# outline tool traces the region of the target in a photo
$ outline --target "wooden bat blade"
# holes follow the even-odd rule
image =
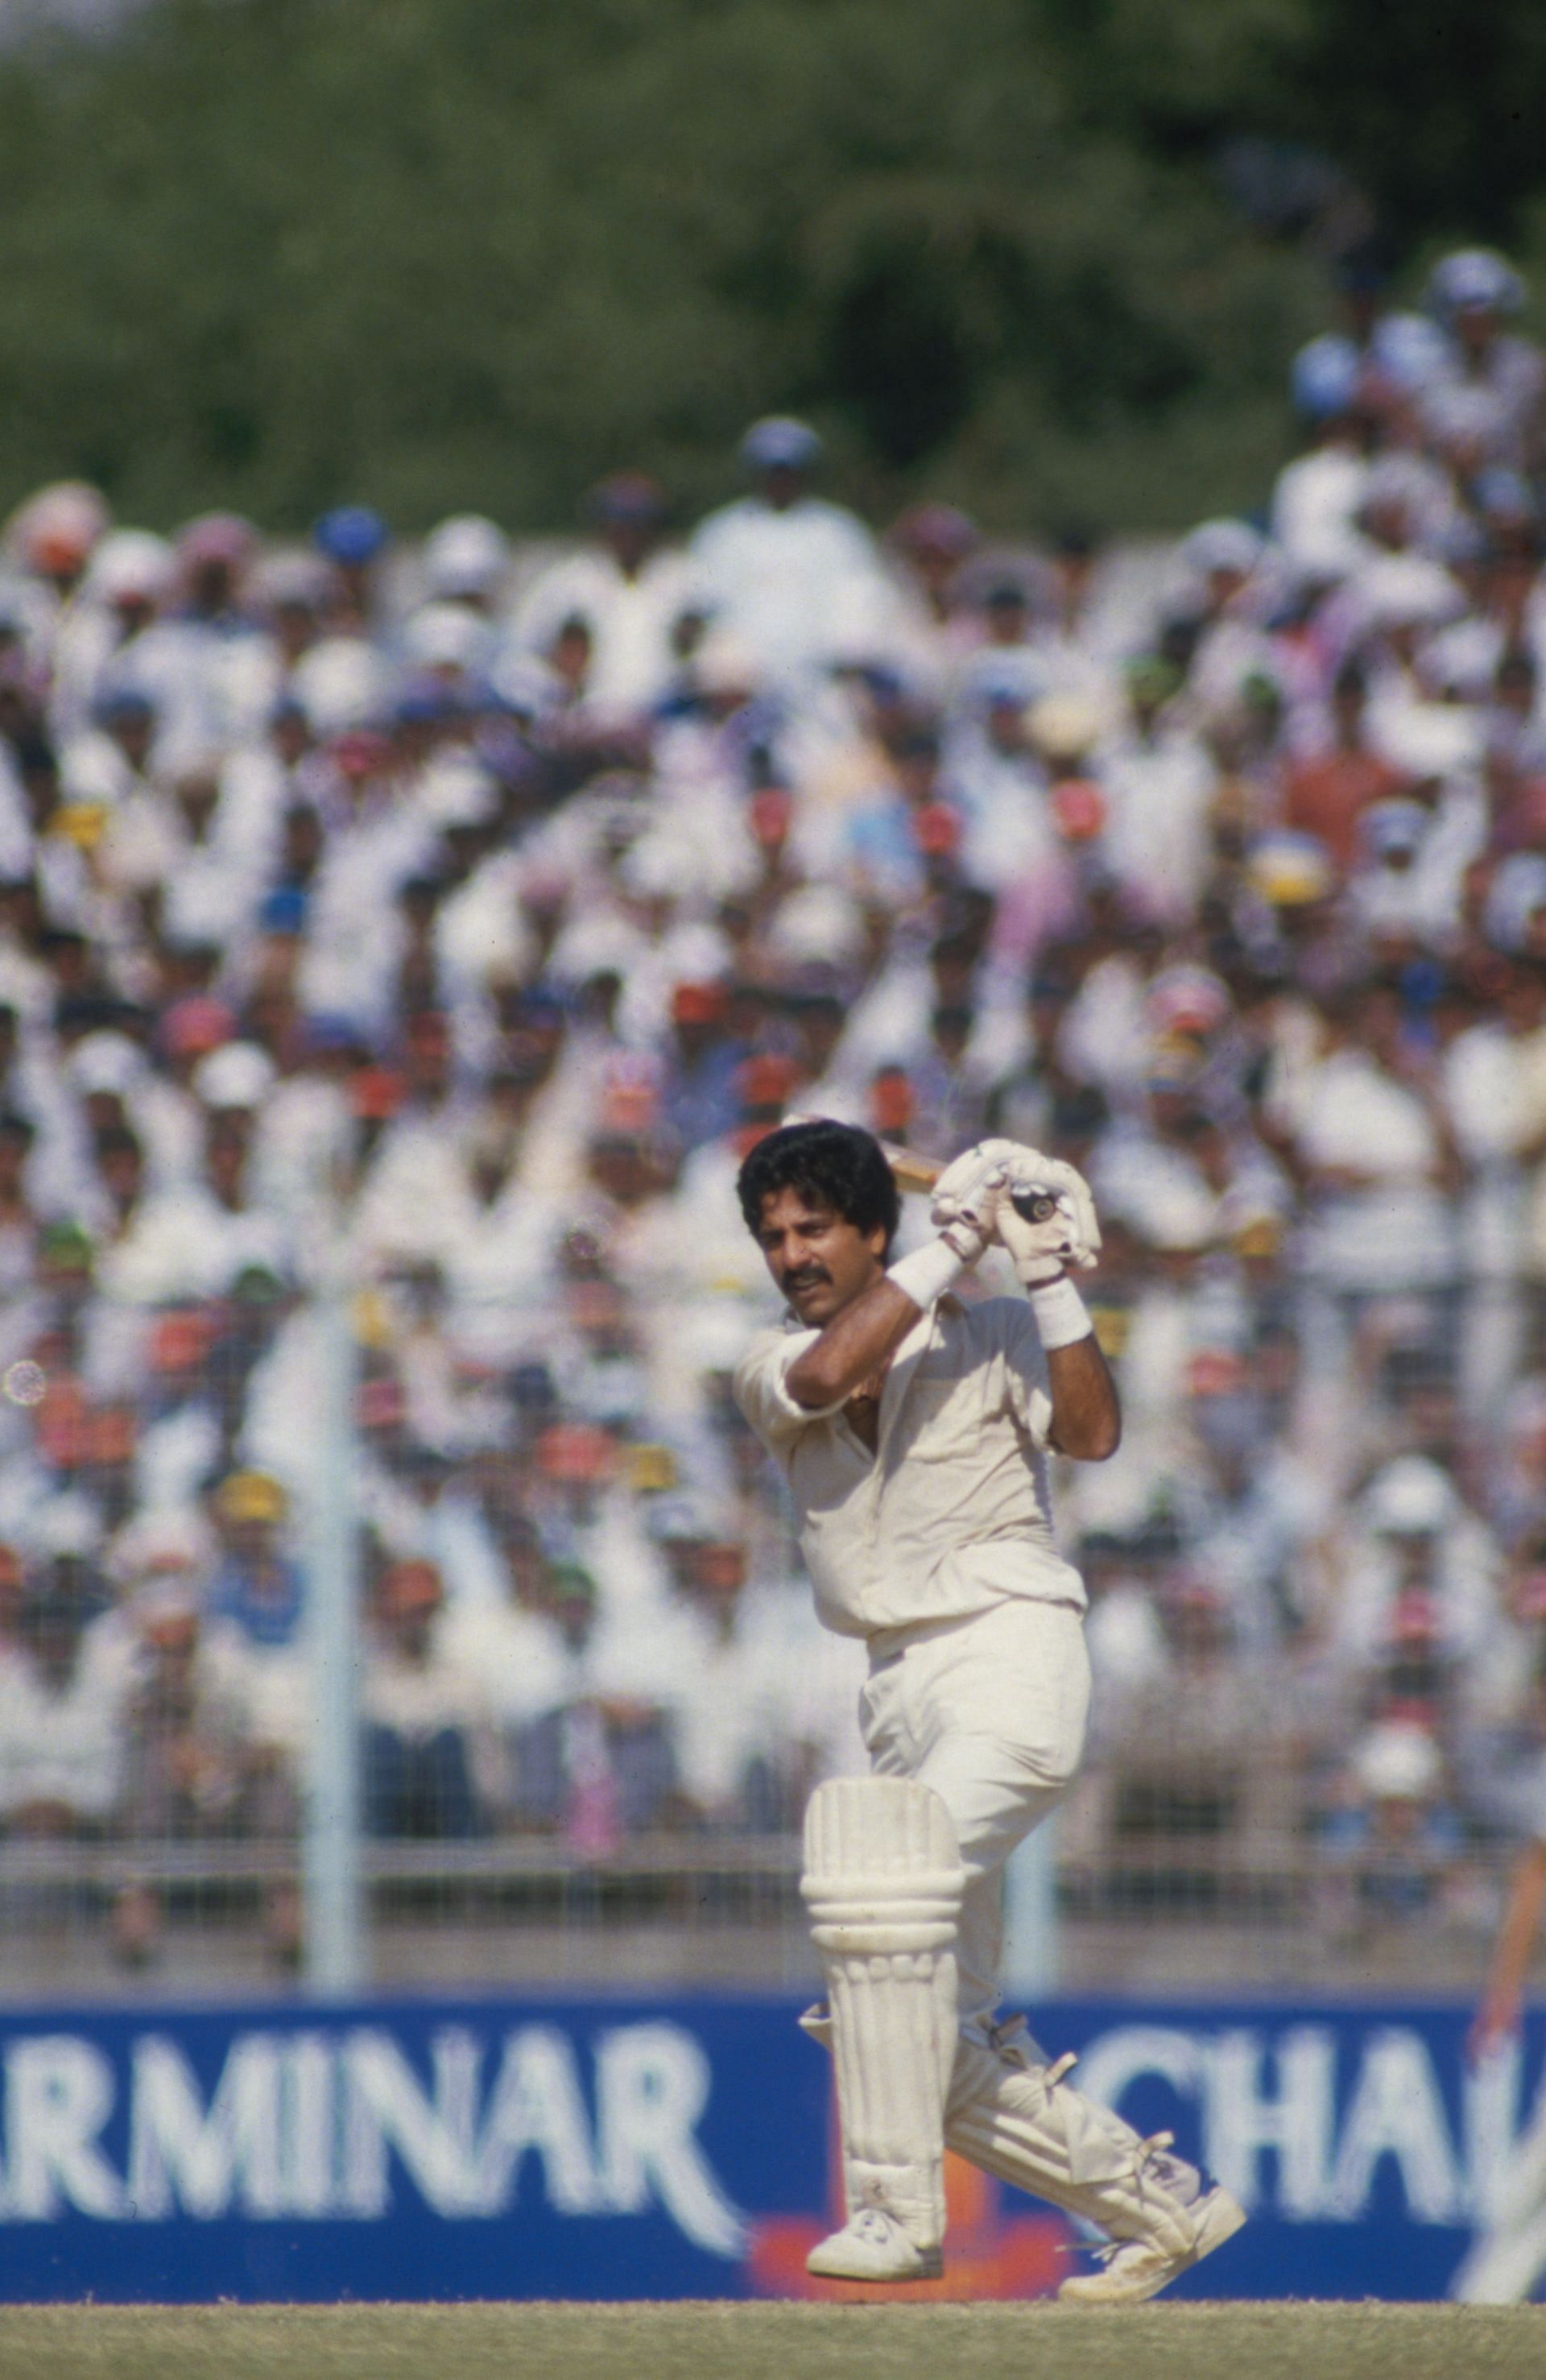
[[[883,1141],[880,1146],[899,1187],[905,1192],[931,1192],[946,1168],[945,1161],[933,1159],[920,1152]]]

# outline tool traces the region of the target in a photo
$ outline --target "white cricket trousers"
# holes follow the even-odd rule
[[[1056,1806],[1079,1766],[1091,1690],[1082,1613],[1070,1605],[1015,1599],[972,1616],[882,1632],[869,1639],[870,1672],[859,1702],[862,1732],[876,1774],[917,1779],[940,1795],[954,1823],[967,1878],[957,1949],[960,2022],[984,2034],[993,2021],[1002,1946],[1003,1865],[1013,1850]]]

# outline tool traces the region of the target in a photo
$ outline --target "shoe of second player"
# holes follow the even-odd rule
[[[1240,2229],[1247,2218],[1238,2201],[1224,2188],[1215,2186],[1189,2209],[1190,2245],[1164,2245],[1141,2239],[1113,2243],[1100,2270],[1067,2279],[1058,2290],[1059,2301],[1095,2305],[1141,2301],[1155,2295],[1181,2273],[1215,2250]]]

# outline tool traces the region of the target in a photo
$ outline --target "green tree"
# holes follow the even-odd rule
[[[585,483],[624,460],[658,468],[693,507],[726,491],[736,432],[755,411],[794,406],[821,421],[846,490],[876,506],[941,492],[1027,528],[1069,515],[1161,526],[1259,499],[1284,442],[1283,371],[1291,350],[1327,318],[1325,273],[1304,243],[1266,240],[1232,204],[1214,167],[1220,139],[1239,128],[1297,140],[1323,116],[1397,197],[1412,178],[1385,112],[1327,99],[1337,59],[1359,57],[1355,24],[1323,0],[979,0],[965,13],[933,0],[159,0],[108,42],[24,48],[0,63],[0,501],[65,470],[98,478],[126,514],[163,523],[218,502],[296,528],[330,501],[368,497],[406,527],[469,504],[528,527],[565,523]],[[1452,157],[1456,200],[1481,142]]]

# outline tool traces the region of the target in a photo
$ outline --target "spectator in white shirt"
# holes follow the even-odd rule
[[[92,1602],[77,1580],[56,1585],[46,1575],[30,1582],[19,1610],[18,1648],[0,1672],[0,1814],[7,1832],[26,1837],[77,1837],[101,1832],[116,1809],[125,1779],[124,1672],[94,1635]]]
[[[770,417],[753,425],[742,442],[741,459],[756,482],[756,492],[710,515],[699,527],[689,550],[701,602],[716,624],[746,648],[767,675],[788,684],[831,662],[866,612],[882,618],[893,602],[871,535],[854,515],[810,493],[809,480],[822,455],[821,441],[806,424],[787,417]]]
[[[591,638],[586,694],[599,712],[628,715],[646,710],[663,696],[679,664],[674,638],[680,622],[694,602],[693,575],[685,555],[662,544],[668,509],[664,490],[645,473],[623,470],[603,480],[591,493],[586,510],[596,540],[543,571],[529,589],[517,613],[516,630],[525,650],[548,654],[565,621],[583,620]]]

